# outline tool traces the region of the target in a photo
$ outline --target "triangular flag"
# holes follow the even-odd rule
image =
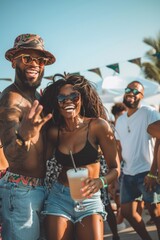
[[[87,70],[93,72],[97,74],[102,78],[101,72],[99,68],[94,68],[96,69],[91,69]]]
[[[115,72],[120,73],[119,64],[117,63],[115,64],[107,65],[106,67],[110,68],[115,71]]]
[[[153,56],[158,57],[156,58],[160,59],[160,52],[156,52],[158,53],[153,54]]]
[[[10,78],[0,78],[0,80],[8,81],[12,81],[12,79]]]
[[[80,72],[75,72],[73,73],[70,74],[76,75],[80,75]]]
[[[44,78],[49,80],[53,80],[54,75],[53,77],[53,75],[49,76],[44,77]]]
[[[141,67],[141,58],[138,58],[129,60],[127,61],[135,64],[136,64]]]

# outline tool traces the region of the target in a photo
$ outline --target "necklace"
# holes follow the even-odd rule
[[[129,116],[127,116],[127,130],[129,134],[131,131],[129,124]]]
[[[128,133],[132,132],[131,131],[129,125],[127,127]]]

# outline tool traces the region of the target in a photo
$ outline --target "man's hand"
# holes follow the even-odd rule
[[[40,116],[42,112],[43,108],[43,106],[39,104],[38,100],[35,100],[33,103],[32,107],[29,109],[28,113],[24,114],[23,118],[19,125],[18,132],[22,137],[25,141],[27,141],[38,135],[42,127],[47,121],[51,119],[52,115],[53,114],[48,114],[48,115],[44,117]]]

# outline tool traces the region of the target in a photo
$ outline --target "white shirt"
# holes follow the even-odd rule
[[[123,174],[133,175],[144,172],[150,170],[153,160],[154,139],[147,133],[147,129],[148,125],[160,119],[160,113],[153,108],[148,106],[144,106],[139,108],[135,113],[128,117],[126,112],[117,119],[115,129],[116,129],[115,133],[116,139],[120,141],[122,149],[122,157],[124,161]]]

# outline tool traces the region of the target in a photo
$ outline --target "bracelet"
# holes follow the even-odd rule
[[[158,179],[156,178],[158,177],[150,173],[148,173],[147,176],[154,179]]]
[[[108,186],[108,184],[105,184],[104,177],[100,177],[99,179],[101,180],[103,186],[101,187],[103,188],[107,188]]]

